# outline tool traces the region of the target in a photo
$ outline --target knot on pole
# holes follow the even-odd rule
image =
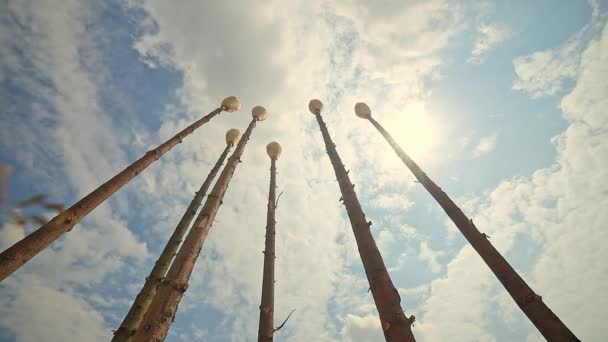
[[[152,281],[158,283],[159,283],[165,278],[161,277],[159,277],[151,275],[145,278],[146,281]]]
[[[526,295],[523,300],[524,304],[527,304],[538,301],[538,302],[542,302],[542,296],[539,295],[535,293],[531,293],[527,295]]]
[[[157,160],[160,158],[160,154],[158,150],[159,149],[155,149],[148,151],[147,154],[153,155],[154,159]]]
[[[187,283],[178,283],[172,282],[171,285],[171,287],[177,291],[182,292],[180,293],[185,293],[189,286]]]
[[[382,324],[383,331],[385,331],[385,332],[389,330],[391,326],[390,322],[386,321],[383,321]]]

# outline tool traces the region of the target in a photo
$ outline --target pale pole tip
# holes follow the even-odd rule
[[[266,109],[264,107],[260,106],[257,106],[252,109],[252,114],[253,118],[257,121],[263,121],[267,118],[268,114]]]
[[[321,114],[322,108],[323,110],[323,104],[320,100],[316,99],[314,99],[309,102],[309,109],[312,114],[317,115]]]
[[[282,146],[278,143],[274,141],[266,145],[266,150],[270,158],[277,160],[280,155],[282,151]]]
[[[239,130],[237,129],[231,129],[227,131],[226,136],[226,141],[227,145],[235,146],[239,141],[241,135]]]
[[[236,96],[231,96],[226,98],[222,101],[221,106],[222,111],[230,112],[234,112],[240,109],[241,105],[239,100]]]
[[[370,119],[371,117],[371,111],[368,105],[362,102],[357,102],[354,108],[355,112],[355,114],[359,117],[365,119]]]

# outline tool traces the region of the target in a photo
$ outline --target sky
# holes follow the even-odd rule
[[[383,335],[355,243],[317,123],[307,109],[310,98],[325,102],[324,119],[349,172],[407,316],[417,316],[413,332],[418,341],[539,341],[543,340],[472,248],[370,124],[354,116],[353,104],[363,100],[403,148],[456,202],[562,321],[583,341],[605,341],[608,336],[608,248],[608,210],[608,4],[605,0],[473,1],[253,1],[67,0],[57,1],[11,0],[0,2],[0,164],[12,166],[0,237],[0,248],[7,248],[37,227],[20,226],[6,219],[12,203],[42,192],[55,202],[71,205],[133,161],[233,95],[240,97],[242,110],[214,118],[133,180],[64,236],[0,284],[0,341],[107,341],[118,326],[187,205],[224,148],[224,134],[230,128],[246,129],[254,105],[266,106],[270,117],[255,128],[197,263],[167,341],[255,341],[261,291],[266,207],[270,163],[264,147],[273,140],[282,144],[283,153],[277,163],[279,191],[284,192],[277,209],[275,319],[277,325],[293,308],[297,311],[274,338],[283,341],[380,341]]]

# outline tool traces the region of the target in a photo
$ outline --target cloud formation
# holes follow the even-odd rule
[[[477,31],[476,36],[471,53],[471,55],[467,60],[468,63],[476,64],[480,64],[484,62],[488,52],[499,44],[509,39],[512,35],[511,31],[507,28],[496,24],[482,22],[477,25],[476,30]]]
[[[285,191],[277,210],[276,318],[298,309],[279,337],[291,341],[377,340],[382,335],[350,227],[339,202],[339,191],[314,118],[306,108],[309,98],[318,97],[326,103],[325,118],[369,217],[374,219],[374,234],[404,302],[405,311],[418,317],[414,332],[419,341],[454,340],[508,340],[538,336],[475,254],[458,239],[443,236],[443,221],[419,226],[419,189],[394,153],[368,124],[353,116],[353,103],[367,100],[376,116],[417,161],[437,167],[445,155],[442,144],[451,142],[450,120],[440,120],[428,105],[429,83],[440,80],[446,62],[443,53],[465,28],[465,5],[441,0],[382,3],[269,2],[243,1],[228,3],[144,0],[105,4],[71,1],[44,4],[14,0],[0,10],[0,79],[27,93],[22,100],[12,95],[2,123],[1,151],[12,151],[16,164],[45,190],[69,203],[92,189],[129,162],[213,108],[226,96],[239,95],[244,107],[240,112],[221,115],[166,155],[81,224],[2,285],[1,328],[18,341],[41,340],[56,341],[107,340],[126,311],[184,208],[223,148],[225,130],[246,127],[252,106],[265,105],[271,117],[256,127],[197,264],[168,340],[248,340],[257,330],[269,162],[264,146],[273,139],[281,143],[284,152],[277,164],[279,191]],[[602,338],[601,292],[604,280],[601,220],[606,163],[604,82],[607,34],[590,30],[592,41],[579,38],[576,48],[557,47],[546,57],[532,54],[513,61],[517,78],[512,87],[532,95],[558,94],[566,77],[576,80],[576,87],[559,103],[569,127],[553,141],[559,156],[555,164],[526,177],[507,180],[466,204],[479,226],[487,229],[497,247],[509,257],[524,255],[526,242],[539,251],[517,267],[561,317],[587,341]],[[119,94],[116,85],[142,77],[145,83],[175,82],[175,90],[158,105],[153,95]],[[500,28],[484,23],[472,54],[482,60],[500,40]],[[0,232],[0,245],[7,246],[27,232],[9,225]],[[481,155],[495,149],[496,134],[481,138],[476,150]],[[130,69],[115,79],[111,71],[127,62],[146,71],[137,75]],[[125,109],[134,101],[154,103],[138,116]],[[128,30],[128,39],[113,39],[120,29]],[[435,216],[436,212],[424,207],[424,216]],[[507,327],[491,326],[497,321],[509,322]],[[555,68],[543,71],[544,65],[555,62]],[[590,286],[578,289],[578,278]]]
[[[495,150],[497,141],[497,134],[495,133],[490,135],[482,137],[473,151],[473,157],[477,158],[488,154]]]

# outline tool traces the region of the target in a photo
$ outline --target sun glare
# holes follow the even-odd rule
[[[417,101],[407,104],[404,108],[398,109],[387,109],[391,112],[386,114],[379,120],[406,153],[416,161],[421,162],[428,162],[434,159],[435,151],[442,142],[443,134],[443,128],[441,124],[432,114],[428,112],[425,103],[421,101]]]

